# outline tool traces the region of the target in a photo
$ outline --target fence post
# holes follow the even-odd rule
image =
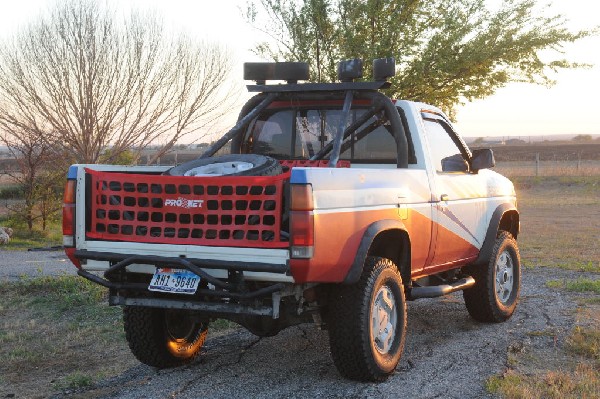
[[[540,164],[539,153],[536,153],[535,165],[536,169],[536,177],[539,176],[539,168]]]

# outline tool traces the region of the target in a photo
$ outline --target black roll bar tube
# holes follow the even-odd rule
[[[329,160],[329,167],[336,167],[340,156],[340,152],[342,143],[344,136],[345,127],[347,123],[353,99],[353,92],[349,89],[345,94],[345,98],[342,113],[336,134],[333,143],[332,151]]]
[[[380,101],[385,111],[391,126],[391,130],[397,145],[397,168],[408,168],[408,142],[406,132],[403,126],[401,118],[398,110],[389,97],[380,92],[360,92],[360,98],[370,98],[373,102]]]
[[[223,136],[213,144],[209,146],[203,154],[198,158],[207,158],[212,156],[230,140],[243,133],[244,130],[251,120],[270,105],[279,95],[279,93],[269,93],[262,101],[236,123],[236,125],[232,128]]]
[[[356,93],[355,99],[370,99],[376,107],[383,109],[390,123],[391,131],[397,146],[397,168],[408,168],[408,142],[406,133],[398,110],[389,97],[377,91],[361,91]],[[324,149],[310,159],[316,159],[317,156],[322,156],[326,153],[327,145]],[[338,149],[336,162],[329,166],[335,167],[340,154]],[[348,127],[347,131],[354,127],[354,124]],[[330,158],[330,162],[334,158],[333,153]],[[341,151],[341,141],[339,147]],[[357,125],[354,129],[358,128]],[[338,136],[334,139],[337,140]],[[343,139],[343,137],[338,138]]]

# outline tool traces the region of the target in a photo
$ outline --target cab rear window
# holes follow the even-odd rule
[[[333,138],[338,128],[342,112],[340,109],[314,108],[312,109],[298,109],[272,110],[259,116],[251,125],[245,141],[244,152],[265,155],[278,159],[309,159],[325,147]],[[350,160],[354,162],[396,163],[396,144],[393,136],[383,124],[359,140],[353,135],[351,143],[341,155],[340,159]],[[355,109],[350,111],[349,126],[367,110],[361,109]],[[376,119],[373,117],[366,125]]]

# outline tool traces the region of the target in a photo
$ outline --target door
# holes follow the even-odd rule
[[[430,175],[433,181],[432,190],[432,199],[434,218],[433,239],[428,262],[428,268],[434,268],[442,270],[458,264],[464,264],[476,258],[482,245],[487,226],[485,208],[486,184],[483,178],[469,171],[469,160],[470,153],[446,121],[438,115],[423,112],[426,141],[429,149]]]

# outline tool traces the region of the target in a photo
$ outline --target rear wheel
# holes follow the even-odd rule
[[[468,271],[477,283],[471,288],[463,291],[463,295],[468,312],[475,320],[483,322],[502,322],[511,317],[516,308],[520,291],[521,270],[519,250],[516,242],[509,232],[501,232],[496,239],[492,254],[487,264],[479,267],[471,266]]]
[[[331,353],[335,364],[342,376],[359,381],[384,381],[394,371],[401,357],[405,341],[406,325],[406,305],[402,280],[396,266],[391,260],[378,257],[368,257],[365,262],[362,276],[356,284],[345,286],[341,285],[332,287],[327,313]]]
[[[187,311],[126,306],[123,310],[124,314],[124,327],[129,347],[136,358],[144,364],[159,368],[173,367],[189,363],[197,357],[206,339],[208,322],[200,320],[197,316]]]

